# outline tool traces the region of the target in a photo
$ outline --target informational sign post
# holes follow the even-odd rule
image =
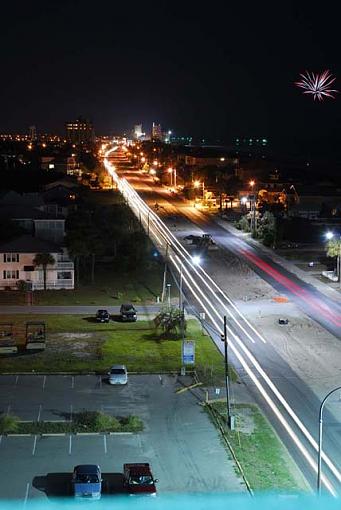
[[[188,365],[195,364],[195,341],[189,340],[184,340],[182,343],[182,364],[184,365]]]

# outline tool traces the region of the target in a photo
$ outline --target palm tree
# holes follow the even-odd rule
[[[34,258],[32,263],[36,266],[42,266],[43,270],[44,286],[44,290],[46,290],[46,286],[47,266],[49,265],[53,265],[55,264],[55,260],[53,256],[49,253],[37,253]]]

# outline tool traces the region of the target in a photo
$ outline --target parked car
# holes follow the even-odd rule
[[[122,321],[126,321],[133,322],[137,320],[137,314],[136,310],[132,304],[128,303],[124,304],[122,304],[120,310],[120,314]]]
[[[156,483],[159,481],[153,477],[149,463],[129,463],[123,465],[124,471],[124,484],[128,491],[130,495],[144,494],[147,495],[156,495]]]
[[[113,385],[116,384],[127,384],[128,380],[128,376],[127,369],[125,365],[113,365],[108,373],[109,378],[108,382]]]
[[[73,473],[72,479],[74,496],[77,498],[84,498],[96,500],[100,499],[102,490],[102,479],[100,467],[97,465],[83,464],[85,465],[81,465],[75,466]]]
[[[282,325],[287,325],[289,322],[290,321],[286,318],[279,318],[278,321],[279,324]]]
[[[104,322],[108,323],[110,319],[110,315],[108,311],[103,309],[99,309],[96,314],[96,318],[97,322],[99,322],[104,323]]]

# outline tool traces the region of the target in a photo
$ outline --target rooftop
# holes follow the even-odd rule
[[[22,235],[22,236],[15,238],[0,245],[0,253],[58,253],[63,251],[61,247],[54,243],[47,241],[28,235]]]

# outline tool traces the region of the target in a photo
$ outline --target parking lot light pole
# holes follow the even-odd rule
[[[170,310],[171,307],[171,297],[170,293],[171,285],[170,283],[167,283],[167,288],[168,302],[168,306]]]
[[[328,398],[334,393],[341,390],[341,386],[339,386],[330,391],[324,398],[321,403],[319,411],[319,425],[318,448],[318,461],[317,484],[317,492],[320,497],[321,494],[321,488],[322,466],[322,453],[323,431],[323,412],[325,404]]]

